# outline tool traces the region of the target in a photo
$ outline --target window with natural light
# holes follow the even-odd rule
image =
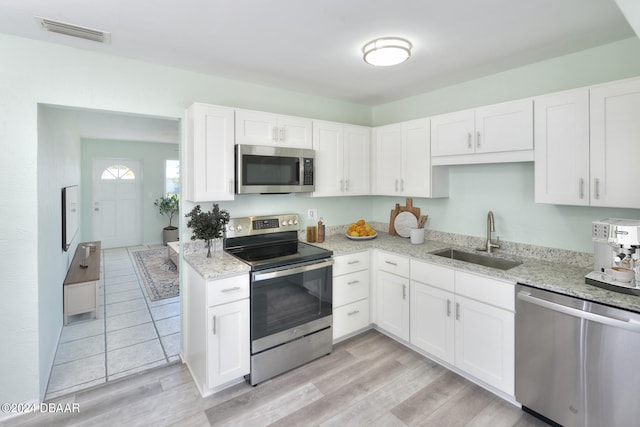
[[[107,168],[102,172],[101,179],[104,180],[114,180],[118,179],[127,180],[135,180],[135,174],[128,167],[121,165],[112,165]]]
[[[180,164],[179,160],[166,160],[165,165],[165,191],[166,195],[176,194],[180,193],[179,181],[180,173]]]

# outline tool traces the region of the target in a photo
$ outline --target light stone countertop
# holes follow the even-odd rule
[[[379,231],[376,239],[360,241],[351,240],[341,233],[328,235],[324,243],[312,243],[317,246],[332,250],[335,256],[371,249],[379,249],[435,264],[512,282],[518,282],[526,285],[633,311],[640,313],[640,296],[621,294],[596,287],[584,283],[584,277],[591,269],[592,261],[588,254],[502,242],[501,248],[488,256],[512,260],[521,261],[521,265],[505,271],[433,255],[433,252],[448,248],[453,248],[472,253],[480,239],[462,236],[433,233],[427,230],[427,237],[423,244],[413,245],[408,238],[394,236]],[[247,273],[251,270],[248,265],[219,248],[212,252],[212,258],[206,258],[206,250],[196,242],[188,242],[183,259],[206,279],[215,279]],[[445,240],[429,240],[431,237]],[[378,230],[384,229],[381,225]]]
[[[348,239],[345,235],[337,234],[327,236],[326,242],[316,245],[333,251],[335,256],[356,252],[368,249],[378,249],[385,250],[419,260],[460,270],[514,282],[518,282],[526,285],[633,311],[640,313],[640,296],[630,295],[609,291],[584,283],[584,276],[592,269],[586,267],[569,263],[556,262],[517,255],[501,253],[500,249],[488,256],[511,260],[522,261],[521,265],[505,271],[437,256],[431,253],[448,248],[452,248],[473,253],[476,246],[459,246],[446,242],[427,240],[422,244],[415,245],[410,243],[409,239],[378,232],[378,237],[372,240],[356,241]],[[570,256],[563,254],[566,258]]]

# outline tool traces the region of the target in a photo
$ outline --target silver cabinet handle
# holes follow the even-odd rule
[[[212,330],[213,335],[216,335],[216,316],[213,316],[212,321],[213,325]]]
[[[447,299],[447,317],[450,317],[451,315],[451,300]]]
[[[386,260],[385,263],[390,265],[397,266],[397,263],[390,261]]]
[[[221,292],[225,293],[239,290],[242,288],[238,286],[236,286],[231,288],[222,289]]]
[[[403,299],[406,299],[406,286],[407,285],[403,284]]]
[[[600,196],[599,191],[599,180],[598,178],[594,178],[594,197],[595,199],[599,199]]]
[[[360,262],[359,260],[354,260],[352,261],[348,261],[348,264],[351,265],[356,264]]]
[[[275,126],[273,129],[272,127],[272,139],[273,141],[277,141],[277,134],[278,130]]]
[[[280,141],[284,141],[286,136],[286,129],[283,127],[279,129],[280,139]]]
[[[346,179],[345,182],[345,191],[349,191],[349,179]]]
[[[579,198],[582,199],[584,198],[584,180],[585,179],[581,178],[579,180]]]
[[[395,190],[397,193],[398,189],[398,179],[396,179],[395,182]]]
[[[468,148],[471,149],[472,147],[472,135],[469,131],[468,136]]]
[[[345,191],[344,184],[344,180],[340,180],[339,183],[340,181],[340,189],[341,193],[343,191]]]
[[[360,282],[359,280],[353,280],[355,281],[350,281],[346,284],[351,285],[352,285],[356,284]]]
[[[460,320],[460,304],[458,303],[456,303],[456,320]]]
[[[481,134],[478,130],[477,134],[476,143],[477,148],[478,146],[479,148],[481,144],[480,142],[481,138]]]
[[[350,312],[349,311],[348,316],[351,316],[359,313],[359,310],[355,310]]]
[[[401,184],[401,192],[404,192],[404,179],[402,179],[400,180]]]

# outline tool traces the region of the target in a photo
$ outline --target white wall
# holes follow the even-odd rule
[[[60,297],[52,297],[53,290],[46,276],[54,236],[47,236],[44,231],[49,219],[57,223],[57,218],[49,217],[49,209],[54,209],[54,197],[45,197],[40,203],[38,188],[38,104],[49,104],[112,111],[136,113],[169,118],[183,118],[185,108],[195,101],[341,121],[370,125],[370,109],[364,106],[290,92],[153,65],[0,34],[0,147],[3,157],[0,192],[0,257],[3,275],[0,285],[0,340],[2,347],[0,370],[0,402],[21,402],[40,398],[46,385],[59,322],[51,319],[50,307],[54,305],[59,309]],[[57,271],[63,263],[59,254],[54,253],[56,266]],[[43,159],[51,154],[42,149]],[[41,236],[45,246],[40,250]],[[54,327],[44,327],[52,322]]]

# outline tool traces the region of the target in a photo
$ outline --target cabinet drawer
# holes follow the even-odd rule
[[[401,276],[408,278],[410,271],[410,262],[409,258],[397,255],[382,251],[379,251],[377,257],[377,268],[384,271]]]
[[[416,281],[451,292],[454,292],[454,270],[446,267],[436,265],[414,260],[411,260],[410,264],[411,270],[411,279]]]
[[[236,276],[215,280],[211,280],[207,281],[207,307],[219,305],[246,298],[249,298],[249,277],[248,273],[243,275]]]
[[[458,271],[455,271],[455,290],[456,294],[460,295],[512,311],[514,311],[515,301],[515,284],[501,281]]]
[[[367,327],[370,323],[369,312],[369,299],[365,299],[334,309],[333,312],[333,339],[335,340],[354,332]]]
[[[367,270],[357,272],[344,275],[334,278],[333,283],[333,306],[338,307],[362,299],[369,297],[369,271]]]
[[[370,268],[369,267],[369,251],[360,252],[346,255],[334,256],[333,275],[336,276]]]

